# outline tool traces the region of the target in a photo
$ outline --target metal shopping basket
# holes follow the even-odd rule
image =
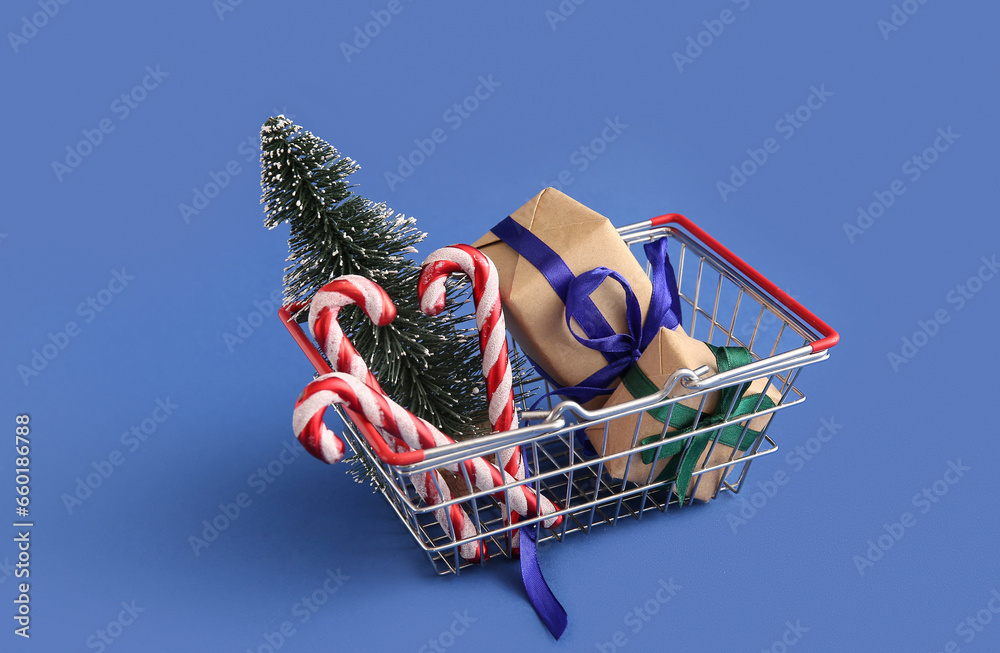
[[[652,466],[645,482],[612,478],[605,469],[609,460],[680,443],[685,453],[696,436],[711,432],[710,449],[715,447],[723,427],[743,427],[738,440],[744,441],[751,419],[800,404],[806,397],[795,385],[802,367],[825,360],[839,339],[838,333],[681,214],[669,214],[617,229],[630,248],[669,236],[669,254],[675,266],[685,328],[690,336],[717,345],[746,347],[753,359],[749,364],[712,375],[708,367],[676,370],[658,393],[592,412],[574,402],[549,400],[545,410],[530,411],[520,405],[521,428],[421,451],[393,452],[364,418],[337,405],[336,410],[345,423],[344,440],[377,473],[379,489],[441,575],[501,555],[512,556],[512,531],[548,520],[552,514],[509,524],[496,497],[497,490],[478,491],[467,478],[453,477],[459,487],[450,500],[430,507],[418,497],[410,478],[476,457],[491,457],[507,447],[521,446],[529,477],[498,488],[506,493],[525,483],[558,504],[561,523],[552,529],[539,528],[538,541],[563,538],[571,532],[588,532],[598,524],[614,525],[621,517],[641,519],[644,513],[680,505],[674,490],[676,478],[653,478]],[[690,392],[684,398],[705,397],[711,392],[763,378],[781,396],[777,401],[758,402],[752,412],[733,415],[726,411],[725,421],[703,426],[697,419],[693,428],[677,433],[663,433],[664,439],[642,445],[637,435],[648,410],[679,402],[667,396],[680,383]],[[721,491],[740,492],[752,461],[777,451],[777,445],[767,432],[774,420],[770,418],[745,450],[736,447],[723,462],[705,460],[691,473],[689,502],[704,479],[717,478],[710,492],[713,498]],[[613,419],[639,414],[631,449],[616,452],[594,451],[576,432],[589,427],[605,427]],[[460,540],[434,518],[434,510],[456,504],[465,509],[476,527],[476,534]],[[285,306],[280,317],[320,375],[331,371],[329,366]],[[478,540],[488,553],[475,563],[462,559],[459,546]],[[552,390],[541,378],[533,380],[544,393]]]

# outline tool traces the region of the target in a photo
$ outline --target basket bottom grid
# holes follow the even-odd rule
[[[555,529],[540,528],[537,541],[561,540],[571,532],[588,532],[601,523],[613,527],[620,518],[629,517],[638,520],[649,510],[664,512],[678,504],[672,480],[643,484],[613,479],[605,473],[600,462],[591,462],[570,472],[560,473],[535,481],[545,495],[570,508],[564,515],[563,524]],[[414,535],[428,556],[438,574],[457,573],[466,567],[485,564],[486,560],[476,563],[461,559],[449,533],[437,522],[431,510],[413,512],[415,530]],[[573,436],[569,433],[541,440],[525,448],[525,457],[536,475],[564,469],[570,465],[590,462],[572,446]],[[477,510],[488,558],[501,556],[511,558],[509,536],[511,531],[496,533],[505,527],[501,507],[493,498],[487,496],[461,503],[467,511]],[[775,452],[778,448],[770,438],[764,437],[759,450],[753,455],[734,459],[727,467],[714,492],[738,492],[751,462],[755,458]]]

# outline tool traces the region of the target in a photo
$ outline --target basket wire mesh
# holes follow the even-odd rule
[[[430,450],[422,463],[395,466],[380,460],[344,411],[337,407],[346,441],[377,475],[376,485],[440,574],[451,573],[473,564],[484,565],[489,557],[511,556],[513,531],[542,522],[552,515],[527,519],[513,525],[505,521],[503,508],[491,491],[475,490],[463,465],[458,465],[461,475],[450,475],[452,499],[430,507],[422,502],[410,478],[476,456],[490,457],[509,446],[521,446],[529,477],[501,486],[505,495],[524,483],[558,504],[562,523],[553,529],[539,528],[538,541],[559,540],[574,532],[586,533],[600,524],[615,525],[623,516],[639,520],[652,509],[663,513],[679,505],[675,478],[655,479],[653,465],[643,483],[628,480],[634,455],[680,441],[685,455],[695,436],[713,431],[705,460],[692,474],[687,501],[691,501],[709,471],[722,470],[714,487],[709,488],[713,498],[721,491],[739,493],[753,460],[777,452],[778,446],[768,433],[774,420],[770,418],[745,452],[735,447],[724,462],[707,465],[724,426],[742,426],[741,442],[753,418],[770,414],[804,402],[805,396],[795,384],[802,367],[828,358],[829,351],[814,352],[810,347],[822,334],[707,247],[677,226],[653,226],[649,221],[618,229],[626,243],[638,254],[643,243],[669,236],[669,253],[676,272],[685,330],[692,337],[716,345],[745,347],[751,354],[752,364],[709,376],[708,367],[674,372],[661,392],[609,408],[589,412],[577,404],[546,397],[542,411],[520,404],[521,428]],[[700,426],[709,392],[763,378],[767,383],[751,413],[731,415],[735,400],[725,410],[725,422]],[[590,450],[578,430],[603,426],[606,446],[609,422],[630,415],[638,415],[631,447],[623,451]],[[680,382],[690,391],[684,398],[701,397],[694,428],[668,434],[666,428],[678,399],[667,396]],[[463,540],[439,524],[433,513],[436,509],[459,503],[475,524],[476,534]],[[649,409],[669,407],[659,441],[640,444],[638,431]],[[460,545],[477,539],[485,545],[487,555],[474,563],[460,557]],[[606,472],[607,461],[627,456],[626,472],[619,480]],[[537,397],[552,390],[542,378],[527,379],[522,390],[534,390]],[[781,397],[769,408],[761,405],[772,387]]]

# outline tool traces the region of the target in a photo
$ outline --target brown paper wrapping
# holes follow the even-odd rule
[[[575,386],[608,364],[601,353],[583,346],[572,335],[566,325],[564,304],[540,272],[491,232],[474,242],[475,246],[492,259],[499,272],[499,283],[507,327],[523,351],[561,386]],[[639,302],[644,320],[652,291],[651,285],[644,271],[608,219],[553,188],[546,188],[510,216],[528,229],[558,254],[576,276],[601,265],[619,272],[630,284]],[[627,332],[625,296],[621,286],[613,280],[606,280],[590,297],[617,333]],[[584,404],[589,409],[598,408],[608,400],[606,394]],[[573,327],[579,335],[586,335],[574,320]]]
[[[678,369],[685,368],[693,370],[701,366],[708,366],[713,374],[718,372],[715,357],[705,343],[690,337],[680,328],[674,331],[663,327],[638,360],[639,368],[659,387],[663,387],[671,374]],[[608,424],[607,445],[604,450],[604,425],[587,428],[587,435],[595,449],[608,455],[632,449],[639,413],[611,420]],[[641,453],[611,459],[605,463],[605,468],[612,477],[621,480],[630,459],[628,480],[643,485],[650,477],[650,465],[643,463]],[[701,501],[710,501],[728,467],[692,477],[691,488],[697,482],[698,486],[694,496]],[[728,461],[734,449],[721,443],[716,443],[710,459],[705,461],[712,444],[706,448],[698,462],[696,470]],[[645,413],[635,442],[637,446],[645,437],[661,434],[664,424]],[[635,399],[621,383],[608,400],[605,407],[621,404]],[[712,391],[705,399],[703,414],[708,416],[716,407],[721,391]],[[766,426],[772,414],[768,414],[750,420],[750,429],[760,431]],[[764,390],[767,378],[754,380],[744,396],[758,394]],[[654,461],[652,479],[656,479],[669,462],[669,457]],[[702,400],[701,395],[678,402],[697,411]],[[693,392],[678,383],[668,396],[681,397]],[[779,390],[770,384],[767,394],[776,404],[780,398]],[[668,437],[675,429],[667,428]]]

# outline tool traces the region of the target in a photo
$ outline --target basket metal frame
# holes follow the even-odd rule
[[[548,396],[546,410],[519,410],[522,427],[427,450],[394,455],[382,449],[373,428],[360,416],[335,405],[344,424],[343,439],[377,473],[376,485],[440,575],[454,572],[500,555],[511,557],[512,531],[539,523],[537,541],[561,540],[571,532],[588,532],[601,522],[614,526],[623,515],[639,519],[649,510],[664,512],[678,504],[674,479],[654,480],[652,466],[644,484],[612,478],[604,469],[608,460],[629,456],[623,478],[628,478],[633,456],[677,442],[684,442],[684,454],[696,435],[715,430],[706,458],[712,454],[723,426],[742,425],[741,441],[752,419],[803,403],[805,395],[794,385],[802,368],[827,359],[839,334],[682,215],[670,214],[617,229],[629,246],[671,236],[681,247],[675,262],[680,297],[691,318],[684,328],[694,335],[700,321],[708,320],[707,342],[716,341],[749,349],[754,362],[722,373],[710,374],[708,367],[675,370],[659,392],[611,407],[589,411],[573,401],[555,402]],[[499,487],[505,494],[524,484],[559,504],[563,522],[551,531],[541,526],[552,514],[507,524],[494,490],[476,491],[461,464],[460,491],[450,500],[428,507],[415,492],[410,477],[479,456],[487,457],[512,446],[520,446],[531,476]],[[699,423],[708,396],[719,389],[763,378],[781,394],[772,408],[762,409],[763,391],[753,413],[733,417],[729,405],[725,421],[667,436],[667,415],[660,440],[644,445],[638,442],[639,430],[647,411],[700,397],[695,425]],[[706,473],[723,469],[711,497],[722,491],[740,492],[752,461],[778,451],[778,445],[767,433],[774,421],[772,417],[746,452],[734,449],[726,462],[694,470],[687,499],[691,502]],[[578,429],[600,426],[618,418],[638,414],[632,446],[624,451],[586,455],[575,433]],[[458,540],[451,529],[444,530],[434,517],[434,510],[460,503],[477,529],[474,536]],[[325,360],[292,317],[296,307],[282,308],[281,318],[320,374],[331,371]],[[745,342],[734,332],[744,300],[759,306],[751,335]],[[769,352],[756,341],[768,311],[781,323]],[[460,545],[479,540],[486,545],[487,554],[475,563],[460,558]],[[723,288],[738,290],[728,325],[719,321],[725,304]],[[779,347],[786,337],[799,337],[801,346]],[[679,383],[687,389],[683,397],[669,397]],[[551,391],[539,377],[525,382]],[[713,291],[712,272],[719,274]],[[685,292],[685,286],[693,285],[695,293]],[[695,279],[685,278],[694,267]]]

